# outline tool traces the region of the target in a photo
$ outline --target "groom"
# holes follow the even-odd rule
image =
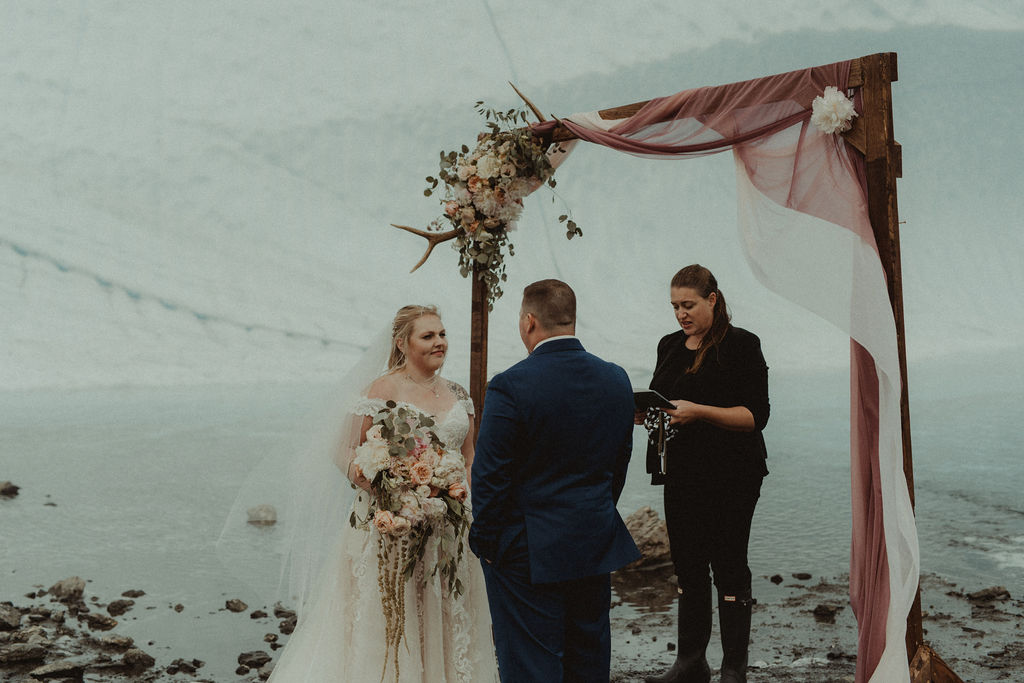
[[[576,300],[572,288],[559,280],[542,280],[524,289],[519,326],[529,357],[490,379],[472,469],[472,505],[474,518],[469,535],[470,548],[482,560],[501,678],[504,683],[608,682],[610,665],[610,573],[641,556],[614,505],[623,487],[631,451],[634,410],[631,383],[623,369],[587,353],[575,335]]]

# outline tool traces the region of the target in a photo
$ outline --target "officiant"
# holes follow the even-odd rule
[[[732,325],[724,297],[712,272],[696,263],[680,270],[670,282],[670,301],[681,330],[663,337],[658,345],[656,365],[650,387],[672,402],[659,413],[636,413],[637,424],[646,421],[651,432],[647,464],[655,484],[664,484],[664,504],[672,557],[680,589],[677,661],[664,675],[645,678],[650,683],[709,682],[710,670],[705,654],[712,623],[711,574],[717,591],[723,657],[720,680],[724,683],[745,682],[752,602],[751,573],[747,563],[747,548],[752,518],[766,469],[766,450],[762,433],[769,416],[767,368],[757,335]]]

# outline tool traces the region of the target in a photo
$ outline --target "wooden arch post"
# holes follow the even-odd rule
[[[482,415],[487,382],[487,350],[489,311],[487,297],[487,283],[482,279],[479,264],[474,264],[472,274],[471,332],[470,347],[470,384],[469,391],[475,410],[474,435],[479,434],[479,428]]]

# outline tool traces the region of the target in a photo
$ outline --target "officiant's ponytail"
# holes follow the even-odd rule
[[[406,360],[405,354],[399,347],[399,341],[407,343],[412,334],[413,326],[416,320],[426,315],[440,316],[437,307],[432,305],[408,305],[403,307],[397,312],[392,325],[391,348],[388,361],[388,370],[390,371],[404,367]]]
[[[705,300],[714,292],[716,296],[711,326],[702,339],[692,366],[687,370],[687,374],[692,374],[697,372],[701,366],[708,352],[722,341],[730,325],[730,317],[724,295],[718,288],[718,282],[710,270],[698,264],[692,264],[678,271],[672,279],[670,286],[674,288],[689,288],[698,292]]]

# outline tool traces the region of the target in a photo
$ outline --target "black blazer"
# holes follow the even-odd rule
[[[757,336],[741,328],[730,326],[717,348],[708,352],[699,371],[690,375],[686,371],[692,364],[697,352],[685,348],[686,335],[682,330],[666,336],[659,341],[657,362],[650,386],[670,400],[681,399],[701,404],[722,407],[745,406],[751,411],[756,429],[750,432],[729,431],[702,421],[674,426],[675,434],[667,441],[667,479],[747,479],[767,475],[766,450],[762,432],[769,418],[768,371]],[[652,447],[648,448],[647,470],[654,475],[655,483],[659,483],[657,451]]]

